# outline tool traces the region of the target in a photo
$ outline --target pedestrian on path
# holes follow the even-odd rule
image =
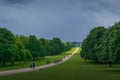
[[[33,62],[31,60],[30,64],[30,68],[34,67],[33,66]]]
[[[33,68],[35,68],[35,63],[33,61]]]

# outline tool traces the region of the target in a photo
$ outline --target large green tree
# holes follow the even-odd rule
[[[84,41],[83,40],[82,49],[81,55],[86,61],[87,59],[94,60],[96,63],[98,60],[98,54],[99,56],[98,47],[99,47],[101,42],[101,38],[103,35],[106,29],[105,28],[100,26],[101,27],[97,27],[93,29]]]
[[[120,22],[115,23],[113,26],[112,26],[106,29],[104,27],[100,27],[94,28],[83,42],[82,46],[82,50],[81,55],[85,60],[91,60],[96,61],[100,63],[106,63],[104,64],[108,63],[110,67],[112,67],[110,66],[114,63],[116,63],[120,62],[120,34],[119,36],[120,32]]]
[[[29,37],[29,41],[27,46],[27,50],[28,48],[31,54],[32,54],[33,60],[37,60],[40,54],[40,48],[39,41],[35,35],[30,35]]]
[[[5,67],[6,62],[14,61],[14,53],[12,52],[15,46],[13,45],[15,45],[15,41],[14,36],[12,32],[5,28],[0,28],[0,60],[3,64]]]

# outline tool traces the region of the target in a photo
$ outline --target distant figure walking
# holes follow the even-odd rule
[[[31,61],[30,64],[30,68],[35,68],[35,63]]]
[[[35,63],[33,61],[33,68],[35,68]]]
[[[30,64],[30,68],[34,67],[33,66],[33,62],[31,60]]]

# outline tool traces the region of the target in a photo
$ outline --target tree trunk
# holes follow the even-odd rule
[[[109,67],[112,67],[112,64],[110,60],[109,65]]]
[[[19,59],[19,64],[21,64],[21,61]]]
[[[3,62],[3,66],[6,66],[6,62],[4,60]]]
[[[11,61],[11,65],[14,65],[14,61]]]

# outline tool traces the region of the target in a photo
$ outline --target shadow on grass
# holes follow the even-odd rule
[[[118,73],[120,74],[120,65],[112,65],[112,67],[108,67],[110,66],[106,67],[107,68],[103,70],[106,72],[115,73],[119,74]]]
[[[107,70],[105,71],[112,72],[117,72],[118,73],[119,72],[120,74],[120,70]]]

